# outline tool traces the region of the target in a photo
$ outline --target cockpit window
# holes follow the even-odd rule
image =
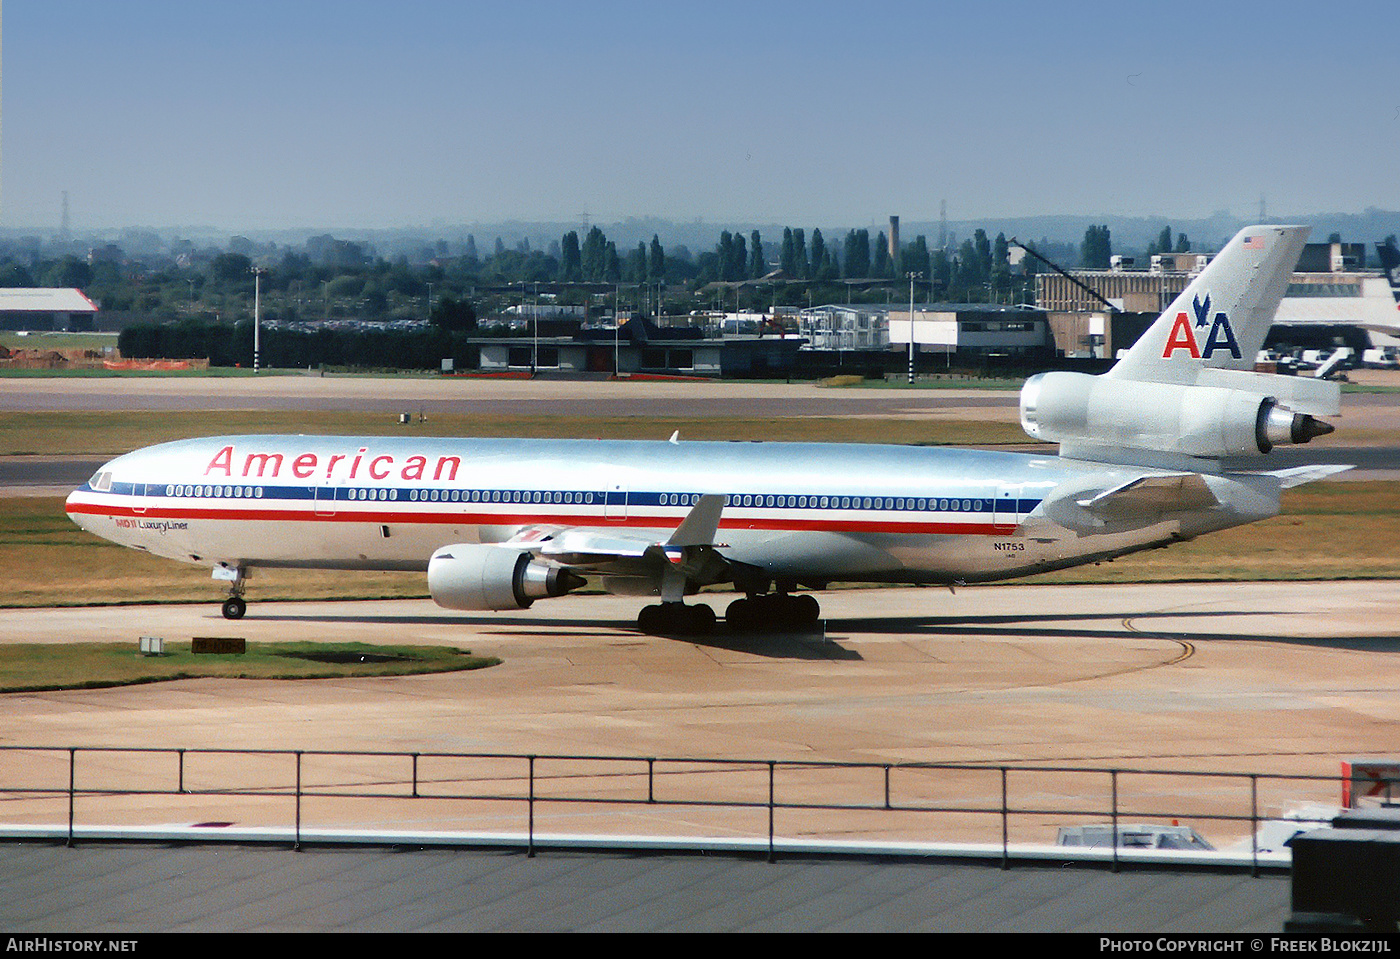
[[[99,471],[93,475],[88,484],[91,489],[95,490],[104,491],[110,489],[112,474],[110,471]]]

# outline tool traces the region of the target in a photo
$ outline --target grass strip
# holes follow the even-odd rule
[[[288,680],[393,676],[466,670],[495,666],[501,661],[495,657],[473,656],[468,651],[444,646],[384,646],[360,643],[279,643],[249,642],[245,654],[193,654],[190,642],[169,642],[163,655],[142,655],[133,641],[128,643],[0,644],[0,693],[105,688],[193,678]]]

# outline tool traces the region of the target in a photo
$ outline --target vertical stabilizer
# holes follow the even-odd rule
[[[1308,226],[1259,225],[1241,230],[1172,303],[1106,375],[1113,378],[1162,383],[1188,384],[1196,382],[1203,369],[1252,370],[1309,233]]]

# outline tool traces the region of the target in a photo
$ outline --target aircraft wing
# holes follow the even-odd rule
[[[591,527],[531,527],[512,538],[511,543],[527,545],[541,558],[566,567],[615,575],[649,576],[670,567],[693,573],[717,560],[723,562],[714,551],[716,535],[725,500],[722,494],[702,495],[669,538],[660,541],[653,531],[631,531]]]
[[[1101,517],[1118,519],[1186,510],[1207,509],[1218,505],[1219,501],[1199,473],[1174,474],[1141,476],[1110,489],[1076,500],[1077,505]]]

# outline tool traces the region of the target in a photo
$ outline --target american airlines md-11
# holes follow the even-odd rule
[[[461,610],[515,610],[595,581],[608,592],[660,598],[638,616],[639,629],[658,634],[699,634],[714,628],[712,608],[684,600],[704,585],[729,584],[746,595],[729,604],[724,618],[737,630],[801,629],[818,622],[819,605],[808,592],[834,582],[949,584],[1002,580],[1106,559],[1275,516],[1283,489],[1346,469],[1335,465],[1233,473],[1221,467],[1224,457],[1265,456],[1275,445],[1303,443],[1334,428],[1315,417],[1339,415],[1340,387],[1333,382],[1252,372],[1252,368],[1307,236],[1305,226],[1255,226],[1239,232],[1108,373],[1048,372],[1028,379],[1019,398],[1022,426],[1035,439],[1059,444],[1058,455],[851,444],[383,438],[379,437],[231,436],[175,441],[113,458],[67,500],[67,512],[82,528],[117,543],[211,569],[230,589],[222,614],[243,617],[245,576],[254,569],[426,570],[430,595],[442,607]]]

